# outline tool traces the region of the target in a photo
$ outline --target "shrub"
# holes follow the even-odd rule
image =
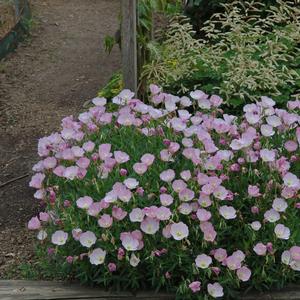
[[[37,150],[42,159],[32,168],[36,173],[29,184],[36,189],[35,198],[39,199],[44,207],[43,211],[28,222],[29,229],[38,230],[38,237],[45,256],[63,268],[68,264],[74,276],[84,282],[133,290],[142,288],[165,289],[177,293],[179,299],[210,299],[225,295],[237,298],[234,291],[248,287],[262,289],[273,286],[280,287],[299,278],[300,262],[299,194],[300,188],[300,159],[299,155],[300,139],[300,101],[288,102],[289,110],[276,109],[274,100],[263,96],[260,102],[245,105],[243,118],[223,114],[220,106],[223,100],[215,95],[209,96],[198,90],[191,92],[190,97],[179,97],[164,93],[157,86],[151,85],[150,106],[134,98],[134,94],[125,89],[108,104],[105,98],[93,98],[94,106],[79,115],[78,121],[70,117],[63,118],[61,131],[40,139]],[[195,114],[188,112],[192,106]]]
[[[166,34],[165,42],[161,45],[152,45],[152,62],[145,66],[142,78],[147,78],[148,82],[160,84],[170,92],[183,94],[192,89],[199,88],[208,93],[219,93],[228,105],[241,106],[248,102],[252,102],[267,94],[274,98],[278,104],[286,102],[293,95],[299,93],[300,77],[299,64],[300,18],[300,8],[291,2],[278,0],[276,6],[271,6],[268,10],[258,1],[247,2],[243,4],[238,0],[225,5],[225,13],[215,14],[202,30],[205,35],[204,39],[196,40],[191,26],[184,20],[174,20]]]

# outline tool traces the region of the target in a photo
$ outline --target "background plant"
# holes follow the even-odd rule
[[[151,44],[151,63],[145,66],[142,76],[150,82],[155,82],[160,84],[170,91],[183,93],[192,88],[200,88],[207,92],[216,92],[222,95],[228,104],[237,106],[249,101],[254,101],[258,97],[266,94],[270,95],[279,103],[285,102],[294,94],[298,93],[300,79],[299,74],[300,8],[292,2],[277,0],[275,5],[268,8],[257,1],[245,2],[235,1],[225,5],[225,12],[214,15],[205,25],[202,29],[205,37],[201,39],[194,39],[195,33],[185,20],[174,19],[167,32],[165,42],[160,44]],[[183,40],[182,46],[178,47]]]

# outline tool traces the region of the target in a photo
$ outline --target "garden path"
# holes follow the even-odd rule
[[[59,128],[60,122],[63,116],[75,114],[81,110],[85,101],[95,96],[97,91],[120,66],[120,53],[116,48],[110,56],[104,53],[103,40],[106,34],[114,34],[118,27],[119,0],[32,0],[33,16],[33,25],[31,34],[25,42],[20,45],[17,50],[0,63],[0,245],[0,278],[6,277],[5,273],[9,265],[18,263],[32,255],[32,247],[31,238],[25,230],[25,223],[34,213],[37,209],[37,204],[33,198],[33,191],[28,186],[32,166],[38,159],[36,152],[38,138],[49,134]],[[29,175],[1,188],[1,184],[16,177]]]

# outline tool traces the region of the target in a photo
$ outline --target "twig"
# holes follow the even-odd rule
[[[8,181],[3,183],[3,184],[0,185],[0,189],[1,188],[9,184],[21,179],[26,177],[30,175],[29,174],[28,172],[27,174],[14,178]]]

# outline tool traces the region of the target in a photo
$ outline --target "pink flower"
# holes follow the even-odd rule
[[[137,174],[142,175],[147,171],[148,167],[148,165],[144,163],[136,163],[133,165],[133,169]]]
[[[128,251],[134,251],[138,250],[139,244],[139,240],[133,237],[132,234],[128,233],[128,234],[121,236],[121,239],[123,247]]]
[[[143,210],[139,208],[134,208],[129,215],[130,221],[133,222],[142,222],[144,218],[145,214]]]
[[[138,188],[137,187],[139,183],[136,179],[132,178],[129,178],[125,180],[124,183],[127,188],[131,190],[132,189]]]
[[[89,167],[90,161],[89,159],[85,157],[82,157],[78,159],[76,163],[78,167],[79,167],[83,169],[87,169]]]
[[[76,202],[78,208],[84,209],[88,209],[91,205],[93,203],[93,199],[92,198],[88,196],[84,196],[84,197],[79,198]]]
[[[285,143],[284,145],[285,149],[289,152],[293,152],[297,150],[298,146],[298,145],[295,141],[291,140],[290,140],[286,142]]]
[[[29,184],[29,186],[37,189],[41,189],[42,187],[42,183],[45,178],[45,174],[41,173],[35,173],[37,174],[33,175]]]
[[[261,227],[262,226],[260,222],[259,221],[255,221],[250,224],[250,225],[253,230],[258,231]]]
[[[278,212],[285,212],[286,208],[287,210],[288,205],[286,201],[284,199],[280,198],[275,198],[277,199],[274,199],[272,206],[272,208]]]
[[[95,244],[97,239],[95,234],[94,233],[90,231],[86,231],[80,235],[79,240],[82,246],[89,248]]]
[[[84,143],[82,147],[86,152],[91,152],[93,151],[95,147],[95,143],[92,142],[92,141],[88,141]]]
[[[141,230],[147,234],[153,235],[154,234],[159,230],[159,221],[149,217],[146,217],[141,223]]]
[[[100,248],[96,248],[98,249],[94,249],[89,256],[90,263],[93,265],[100,265],[104,263],[106,255],[106,251],[105,251]]]
[[[274,231],[276,235],[277,238],[285,240],[288,240],[290,236],[290,229],[282,224],[277,224],[275,227]]]
[[[219,208],[219,212],[221,215],[223,217],[228,220],[231,219],[235,219],[236,217],[236,211],[233,207],[225,205]]]
[[[103,228],[107,228],[111,227],[113,222],[113,218],[109,215],[107,214],[103,214],[98,221],[98,225]]]
[[[120,151],[114,151],[114,157],[117,163],[120,164],[124,163],[128,161],[129,161],[130,158],[128,154],[124,152]]]
[[[181,240],[187,237],[188,237],[189,233],[188,226],[182,222],[178,222],[180,223],[175,223],[171,225],[170,229],[170,233],[172,237],[176,240]]]
[[[79,170],[78,166],[71,166],[66,168],[65,169],[63,175],[66,178],[70,180],[74,180],[78,175]]]
[[[178,205],[178,210],[181,214],[188,215],[192,212],[193,208],[191,207],[193,206],[188,203],[182,203],[179,207]]]
[[[222,262],[227,258],[227,251],[225,249],[221,248],[217,249],[214,252],[214,257],[217,261]]]
[[[95,202],[93,203],[92,203],[89,207],[87,211],[87,214],[91,216],[97,216],[100,212],[102,210],[101,203],[99,202]]]
[[[241,268],[237,270],[237,275],[240,280],[244,282],[245,282],[249,280],[251,276],[251,270],[248,268],[244,266],[242,267]]]
[[[172,214],[170,209],[163,206],[161,207],[159,207],[156,211],[156,218],[159,220],[164,221],[169,220]]]
[[[253,249],[256,254],[260,256],[265,256],[267,251],[267,246],[262,243],[257,243],[254,247]]]
[[[43,165],[45,169],[51,169],[55,168],[55,167],[57,163],[57,161],[55,157],[47,157],[47,158],[43,160]]]
[[[155,159],[155,156],[151,154],[147,153],[148,154],[144,154],[141,158],[141,162],[147,165],[148,167],[152,165]]]
[[[32,217],[28,223],[28,229],[31,230],[37,230],[41,228],[41,224],[39,219],[37,218],[39,217]]]
[[[123,210],[123,209],[116,206],[115,205],[112,209],[112,216],[117,220],[122,220],[127,216],[127,212]]]
[[[208,284],[207,287],[209,295],[210,295],[214,298],[223,297],[224,293],[223,292],[223,288],[219,283],[215,283],[213,284]]]
[[[173,181],[174,177],[175,179],[175,174],[174,170],[170,169],[169,169],[165,171],[163,171],[160,175],[160,179],[165,182],[169,182]]]
[[[195,281],[189,284],[189,288],[191,289],[193,293],[195,293],[201,290],[201,282],[199,281]]]
[[[202,269],[206,269],[210,266],[212,262],[212,258],[209,256],[205,254],[200,254],[202,255],[198,255],[195,261],[197,267],[201,268]]]
[[[300,261],[300,247],[298,246],[293,246],[292,248],[291,246],[290,253],[293,260]]]
[[[295,175],[289,172],[283,177],[284,184],[288,187],[293,188],[298,190],[299,188],[300,190],[300,182],[299,178]]]
[[[195,194],[193,191],[187,188],[184,189],[179,192],[179,198],[181,201],[185,201],[186,202],[190,201],[194,198]]]
[[[272,136],[276,133],[275,132],[272,126],[267,124],[263,124],[260,129],[263,136],[268,137]]]
[[[260,197],[261,195],[260,190],[259,192],[259,187],[255,185],[249,185],[248,188],[248,193],[250,197]]]
[[[112,273],[116,271],[117,267],[115,263],[109,263],[108,266],[109,272]]]
[[[72,235],[74,239],[74,240],[79,241],[80,235],[82,234],[82,230],[79,228],[74,229],[72,231]]]
[[[52,235],[51,240],[53,244],[60,246],[65,244],[68,238],[68,233],[67,233],[63,231],[59,230],[60,231],[57,231],[53,234]]]
[[[286,250],[288,251],[284,251],[281,256],[281,261],[283,264],[290,265],[291,261],[291,255],[290,251]]]
[[[40,212],[39,215],[39,219],[44,222],[48,222],[50,219],[50,215],[48,213],[44,212]]]
[[[102,97],[97,97],[93,99],[92,98],[92,103],[97,106],[105,106],[107,102],[106,98]]]
[[[111,144],[101,144],[99,147],[99,152],[98,150],[99,156],[99,158],[104,161],[106,159],[111,157],[112,156],[111,149]]]
[[[210,212],[208,210],[204,209],[198,209],[197,212],[197,216],[200,221],[204,222],[208,221],[211,217],[212,216]]]
[[[177,180],[174,180],[172,184],[172,187],[175,192],[178,193],[182,191],[187,188],[187,184],[182,180],[181,179]]]
[[[236,270],[240,268],[241,268],[241,260],[237,257],[238,256],[232,255],[226,258],[226,266],[231,270]]]
[[[171,205],[172,204],[174,200],[172,196],[168,194],[163,193],[163,194],[160,195],[160,201],[162,205],[167,206]]]
[[[266,220],[272,223],[273,223],[279,220],[280,219],[280,215],[276,210],[272,208],[272,209],[269,210],[265,212],[264,216]]]
[[[274,162],[275,160],[276,154],[274,150],[263,149],[261,150],[260,151],[260,155],[261,159],[265,162]]]
[[[186,171],[182,171],[180,174],[181,178],[186,181],[190,180],[191,176],[192,176],[190,170],[184,170]]]

